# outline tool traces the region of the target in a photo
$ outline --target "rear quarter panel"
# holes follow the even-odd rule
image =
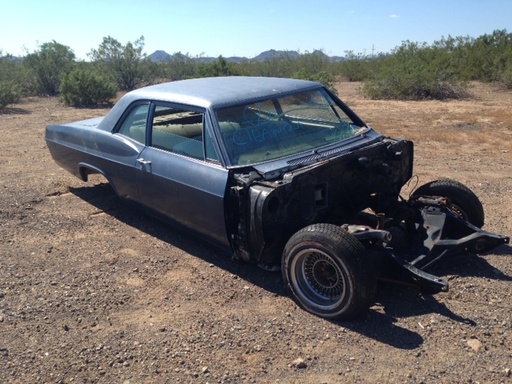
[[[141,144],[120,135],[97,129],[97,125],[92,124],[88,121],[61,125],[47,126],[46,131],[46,143],[55,162],[68,171],[86,182],[88,171],[103,174],[120,197],[137,200],[138,195],[133,173],[136,158],[143,148]]]

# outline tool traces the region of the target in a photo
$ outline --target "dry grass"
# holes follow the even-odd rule
[[[512,91],[503,90],[491,85],[479,83],[473,83],[470,88],[475,96],[464,100],[442,101],[419,101],[415,102],[393,101],[378,101],[365,99],[361,91],[361,83],[339,83],[337,89],[340,96],[345,101],[370,125],[383,134],[395,137],[400,137],[423,143],[474,147],[478,146],[479,150],[499,153],[512,151]]]

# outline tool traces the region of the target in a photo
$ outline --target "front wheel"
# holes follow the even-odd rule
[[[484,223],[484,212],[483,207],[478,197],[467,187],[461,183],[450,179],[443,179],[431,182],[419,187],[416,191],[413,192],[413,196],[432,196],[447,197],[449,201],[448,208],[454,213],[463,219],[469,222],[475,226],[481,228]]]
[[[353,236],[338,226],[327,224],[315,224],[307,227],[294,234],[287,243],[284,250],[282,262],[282,271],[284,280],[294,299],[302,308],[314,314],[325,318],[336,319],[348,319],[356,317],[366,312],[373,302],[376,288],[376,275],[373,263],[369,258],[363,245]]]

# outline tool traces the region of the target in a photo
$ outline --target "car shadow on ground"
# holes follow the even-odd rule
[[[450,321],[475,326],[476,322],[472,319],[461,316],[452,311],[437,299],[435,295],[424,295],[417,288],[384,283],[379,283],[376,298],[376,303],[368,315],[368,319],[362,324],[355,323],[344,326],[352,330],[363,334],[374,339],[401,349],[413,349],[420,346],[423,341],[421,334],[425,333],[430,324],[422,324],[419,320],[415,330],[401,328],[398,324],[401,319],[429,315],[436,319],[443,318]],[[364,327],[364,323],[370,323],[368,327]]]
[[[197,238],[170,225],[148,215],[141,209],[120,199],[108,184],[101,183],[93,186],[70,188],[70,192],[103,212],[128,225],[202,260],[243,279],[248,282],[276,295],[283,296],[288,295],[283,283],[280,273],[265,271],[254,265],[231,259],[229,254],[221,250],[213,250],[208,243],[198,243]],[[408,350],[418,348],[424,341],[421,335],[426,326],[418,322],[418,330],[412,330],[401,327],[398,323],[403,318],[429,314],[438,315],[456,322],[467,324],[471,326],[476,325],[475,321],[458,315],[437,300],[435,295],[422,295],[416,288],[379,282],[376,303],[364,318],[352,321],[331,321],[333,323],[393,347]],[[484,259],[476,256],[462,255],[447,260],[447,265],[439,266],[429,272],[442,276],[452,274],[460,276],[476,276],[485,278],[512,281],[511,277],[496,269]],[[495,254],[512,255],[511,246],[503,245],[496,250]]]
[[[435,266],[436,270],[441,271],[445,274],[452,275],[456,275],[462,277],[478,277],[493,280],[508,281],[512,281],[512,277],[506,274],[495,267],[486,259],[485,255],[480,256],[464,254],[445,259],[439,264]],[[512,247],[507,244],[503,244],[493,250],[491,254],[501,257],[508,257],[512,256]],[[436,271],[433,272],[435,275]]]
[[[69,188],[70,192],[90,204],[96,207],[99,211],[109,215],[122,222],[150,236],[167,243],[189,254],[258,286],[277,295],[282,296],[286,295],[280,273],[266,271],[253,264],[233,259],[230,253],[215,247],[205,241],[198,240],[198,237],[152,216],[141,207],[118,198],[109,184],[102,183],[92,186],[87,186],[75,188]]]

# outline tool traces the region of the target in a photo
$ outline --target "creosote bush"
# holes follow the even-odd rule
[[[512,63],[507,69],[503,71],[501,75],[500,82],[508,89],[512,89]]]
[[[334,86],[335,81],[333,76],[329,73],[325,71],[321,71],[314,74],[311,73],[306,70],[300,70],[293,74],[293,78],[305,80],[315,81],[321,83],[331,90],[332,93],[338,94]]]
[[[116,86],[109,81],[107,77],[88,70],[76,69],[64,76],[60,90],[61,94],[61,99],[68,105],[78,107],[84,107],[97,106],[107,104],[116,96]]]
[[[7,105],[12,104],[19,103],[21,96],[21,91],[20,87],[16,84],[11,82],[3,81],[0,84],[0,110],[4,109]]]
[[[27,55],[23,61],[23,65],[27,66],[33,73],[36,82],[35,87],[38,95],[45,95],[54,96],[58,94],[62,78],[66,74],[75,66],[75,56],[73,52],[70,48],[55,41],[41,44],[38,50]]]
[[[463,98],[468,96],[465,83],[460,78],[452,66],[447,65],[447,57],[444,51],[424,44],[420,44],[407,41],[393,51],[391,55],[380,58],[380,64],[370,79],[366,81],[363,90],[368,97],[376,99],[417,100],[435,99],[439,100]]]
[[[363,91],[369,98],[376,99],[403,100],[436,100],[459,99],[469,97],[466,84],[458,81],[447,81],[434,78],[426,78],[416,75],[412,77],[398,76],[388,76],[368,81],[363,85]]]
[[[486,34],[477,38],[449,36],[431,44],[406,41],[389,53],[358,54],[346,50],[344,58],[336,60],[319,51],[301,53],[293,51],[270,51],[258,58],[234,62],[221,56],[212,61],[179,52],[163,62],[153,62],[143,53],[144,37],[124,45],[110,36],[106,37],[97,49],[93,49],[90,54],[91,62],[79,62],[70,48],[54,41],[42,44],[39,49],[23,58],[15,58],[0,51],[0,108],[17,102],[21,96],[40,95],[57,95],[62,92],[61,97],[67,104],[77,106],[93,106],[107,103],[118,89],[128,90],[158,82],[208,76],[246,76],[291,77],[319,81],[333,90],[333,84],[336,79],[365,82],[363,89],[367,96],[374,99],[423,100],[433,99],[442,100],[468,97],[467,82],[472,81],[494,82],[512,90],[512,34],[504,30],[497,30],[490,34]],[[112,87],[111,82],[116,84],[117,89]]]

